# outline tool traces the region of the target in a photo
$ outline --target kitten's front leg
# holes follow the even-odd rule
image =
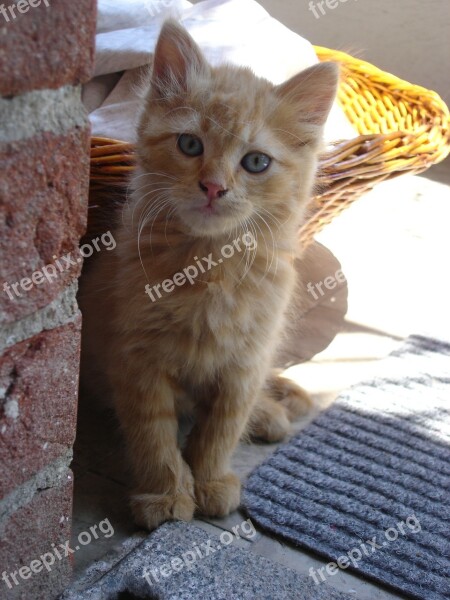
[[[136,487],[131,497],[131,505],[136,523],[151,530],[167,520],[192,520],[195,508],[193,478],[189,468],[183,459],[177,443],[178,422],[175,407],[175,395],[169,379],[163,374],[145,372],[145,378],[136,373],[127,377],[116,374],[116,406],[118,415],[125,434],[129,456],[134,473]]]
[[[220,382],[220,390],[217,396],[199,407],[197,422],[189,437],[186,449],[184,454],[193,474],[195,482],[195,496],[198,510],[202,514],[212,516],[225,516],[237,508],[240,502],[240,480],[231,470],[231,457],[243,433],[255,399],[262,385],[242,372],[229,373],[226,379]]]

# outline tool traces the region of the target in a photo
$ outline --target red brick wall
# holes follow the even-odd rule
[[[12,12],[8,9],[15,1],[4,1],[6,16],[0,12],[0,173],[0,391],[0,598],[43,600],[56,598],[68,583],[71,567],[69,558],[56,559],[49,569],[39,568],[39,557],[65,543],[70,537],[73,477],[69,467],[75,435],[80,339],[80,316],[75,300],[76,282],[81,266],[76,249],[86,224],[89,165],[89,125],[80,98],[80,84],[89,79],[93,62],[96,0],[21,0]],[[76,257],[75,264],[63,269],[55,268],[55,276],[48,279],[39,274],[46,265],[55,264],[70,253]],[[33,560],[35,572],[29,568]]]

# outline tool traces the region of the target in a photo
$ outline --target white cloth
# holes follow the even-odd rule
[[[149,63],[156,44],[162,22],[169,17],[175,18],[182,23],[201,47],[207,59],[213,66],[226,62],[240,66],[248,66],[259,76],[278,84],[304,69],[319,62],[311,44],[273,18],[254,0],[206,0],[195,5],[185,0],[99,0],[96,45],[95,78],[84,87],[83,100],[90,114],[93,135],[134,142],[136,125],[141,103],[138,90],[143,71]],[[355,137],[356,133],[336,105],[326,129],[326,139],[330,141],[338,139]]]

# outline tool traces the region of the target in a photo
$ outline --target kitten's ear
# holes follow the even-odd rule
[[[299,115],[302,121],[319,125],[323,125],[326,121],[328,114],[335,99],[339,77],[339,68],[335,63],[325,62],[313,66],[301,72],[276,88],[276,92],[279,97],[288,99],[293,102],[297,103],[300,111]]]
[[[182,87],[182,89],[186,89],[189,75],[191,71],[198,72],[208,69],[208,65],[199,47],[187,31],[174,20],[169,20],[164,23],[155,50],[153,65],[152,80],[155,89],[161,92],[169,86],[177,85]]]

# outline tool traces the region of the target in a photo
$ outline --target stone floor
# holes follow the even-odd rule
[[[432,169],[423,176],[407,176],[382,184],[351,207],[321,233],[318,239],[330,252],[324,260],[319,273],[309,272],[314,283],[334,274],[340,262],[348,282],[348,310],[345,317],[347,289],[327,297],[309,314],[310,324],[298,345],[298,360],[321,350],[309,361],[292,365],[286,373],[311,392],[315,404],[311,413],[297,423],[295,429],[300,430],[321,410],[328,406],[343,389],[371,375],[384,357],[411,333],[438,334],[450,329],[448,279],[450,204],[450,160]],[[89,405],[88,399],[84,397],[80,403],[79,429],[74,458],[75,493],[73,538],[107,518],[114,528],[114,535],[108,538],[100,536],[74,554],[76,575],[109,552],[108,567],[141,541],[144,534],[134,527],[127,505],[126,490],[127,470],[122,460],[121,440],[113,416]],[[260,532],[252,545],[240,539],[240,545],[306,575],[311,566],[317,568],[329,562]],[[346,571],[340,571],[326,583],[358,600],[385,600],[403,597]],[[235,467],[242,479],[273,450],[274,446],[241,444],[234,460]],[[224,519],[197,520],[195,524],[212,534],[217,534],[241,523],[247,517],[237,512]]]

